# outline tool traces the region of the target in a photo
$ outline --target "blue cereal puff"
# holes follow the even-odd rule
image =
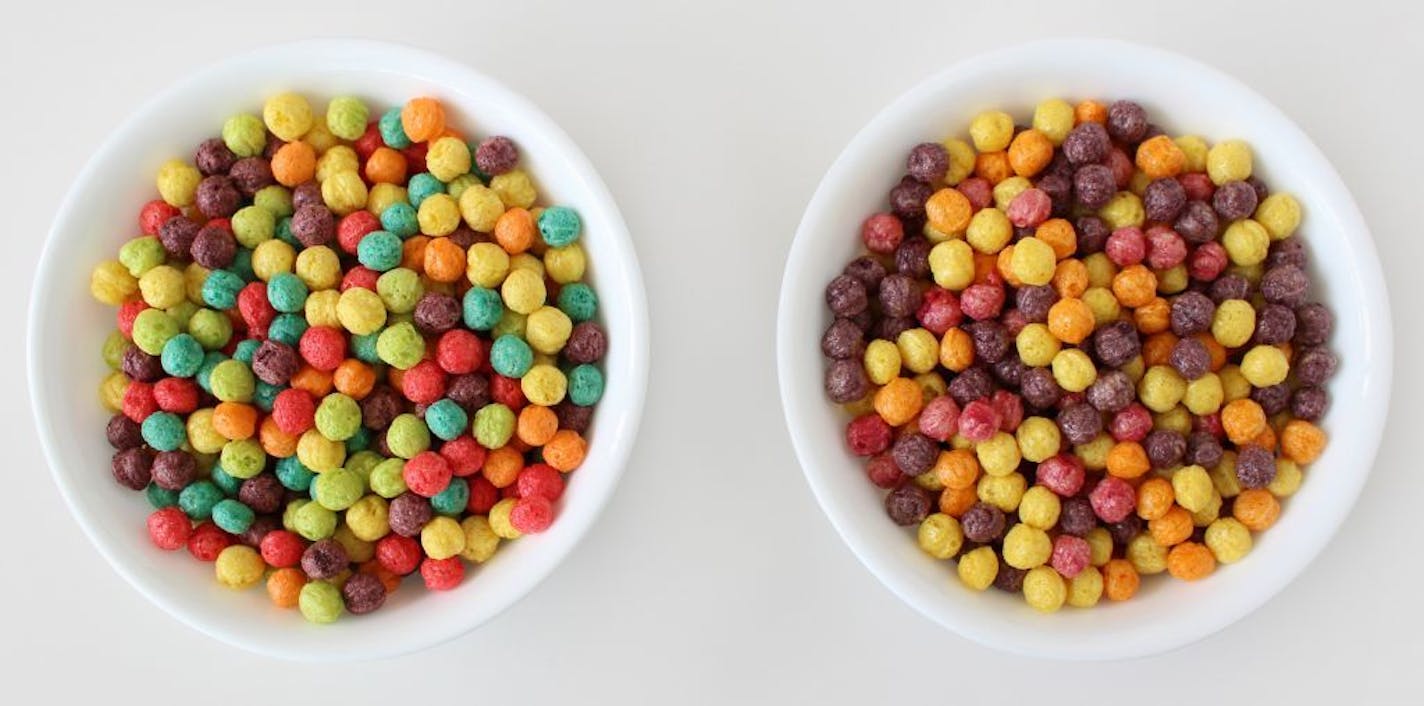
[[[261,346],[261,341],[253,338],[249,338],[241,341],[236,345],[232,357],[250,366],[256,351]]]
[[[578,240],[581,228],[581,222],[577,213],[572,209],[561,206],[552,206],[545,209],[540,215],[538,221],[538,226],[541,236],[545,243],[551,247],[564,247]]]
[[[168,412],[155,412],[147,417],[141,425],[141,434],[145,442],[154,449],[160,451],[174,451],[181,447],[186,438],[186,427],[181,417]]]
[[[272,385],[259,379],[255,383],[252,401],[261,411],[271,413],[275,399],[275,397],[288,387],[284,385]]]
[[[293,313],[302,311],[309,293],[308,287],[302,279],[293,273],[281,272],[272,277],[266,287],[267,298],[274,309],[282,313]]]
[[[426,410],[424,419],[432,434],[445,441],[454,440],[469,429],[469,420],[468,415],[462,407],[451,399],[446,398],[437,401],[429,406]]]
[[[598,304],[597,295],[591,287],[581,282],[575,282],[561,286],[557,299],[557,307],[567,315],[573,323],[578,323],[591,320],[596,316]]]
[[[382,362],[378,354],[377,343],[381,331],[379,330],[366,335],[351,336],[351,351],[353,356],[363,362],[374,365]]]
[[[309,325],[306,319],[300,314],[280,314],[273,319],[268,329],[268,338],[295,348],[301,337],[306,331]]]
[[[457,516],[465,510],[469,500],[469,488],[466,479],[457,477],[452,479],[444,490],[430,498],[430,504],[436,513],[449,516]]]
[[[363,451],[369,448],[372,440],[370,430],[362,425],[351,437],[349,437],[345,442],[348,458],[358,452]]]
[[[395,107],[384,113],[378,122],[378,127],[382,140],[386,145],[395,149],[404,149],[410,146],[412,142],[403,129],[400,107]]]
[[[199,521],[209,519],[214,507],[224,499],[224,494],[215,484],[207,480],[199,480],[185,487],[179,494],[178,505],[192,520]]]
[[[174,377],[187,378],[194,376],[200,369],[204,360],[205,353],[200,343],[188,333],[182,333],[168,340],[164,345],[160,359],[161,365],[165,372]]]
[[[275,237],[298,250],[302,249],[304,246],[291,230],[292,216],[287,216],[278,220],[275,230]]]
[[[245,247],[239,247],[234,255],[233,259],[228,269],[234,272],[246,282],[252,282],[257,280],[252,264],[252,250]]]
[[[218,269],[210,271],[204,281],[201,291],[201,296],[205,304],[215,309],[224,310],[233,308],[236,304],[238,292],[242,289],[245,283],[241,277],[235,273],[224,269]]]
[[[437,178],[427,172],[421,172],[410,177],[407,187],[407,197],[411,205],[418,208],[426,198],[439,193],[445,193],[446,185]]]
[[[398,236],[402,239],[408,238],[419,232],[418,212],[411,204],[404,202],[396,202],[385,208],[380,215],[380,220],[383,229]]]
[[[215,464],[211,470],[209,480],[221,490],[226,496],[233,497],[237,496],[243,483],[243,479],[238,478],[228,473],[222,469],[221,465]]]
[[[604,379],[602,373],[597,367],[587,364],[581,364],[570,370],[567,376],[567,396],[574,405],[586,407],[591,406],[598,402],[604,391]]]
[[[498,291],[481,287],[473,287],[465,293],[462,304],[462,314],[464,323],[468,328],[479,331],[488,331],[494,328],[504,316],[504,309],[501,296]]]
[[[213,508],[211,514],[213,522],[220,528],[231,534],[242,534],[251,526],[255,518],[255,514],[248,506],[237,500],[229,498],[217,503]]]
[[[299,461],[296,455],[279,459],[275,465],[275,474],[283,486],[289,490],[296,492],[308,492],[315,474]]]
[[[358,260],[363,265],[378,272],[385,272],[395,268],[400,264],[403,255],[401,239],[393,233],[383,230],[378,230],[365,235],[358,244],[357,251]]]
[[[145,489],[145,494],[146,498],[152,507],[156,509],[161,509],[178,504],[179,491],[166,489],[161,487],[151,482]]]
[[[531,347],[522,339],[512,334],[505,334],[494,341],[489,354],[491,365],[495,371],[506,377],[513,378],[521,378],[533,366],[533,352]]]

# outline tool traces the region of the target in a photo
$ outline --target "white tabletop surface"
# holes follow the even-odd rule
[[[55,209],[89,154],[128,111],[193,68],[258,44],[314,36],[370,36],[440,50],[508,83],[543,107],[587,151],[621,204],[641,257],[651,304],[654,362],[643,430],[620,489],[576,553],[523,601],[472,634],[412,656],[348,667],[287,664],[238,651],[185,627],[137,594],[93,551],[63,506],[32,433],[21,344],[0,347],[4,384],[3,578],[0,582],[0,681],[4,694],[65,701],[251,704],[264,697],[362,703],[374,696],[487,703],[867,703],[996,696],[1019,703],[1082,699],[1178,701],[1287,699],[1368,701],[1405,699],[1424,658],[1424,568],[1418,547],[1424,476],[1416,459],[1422,375],[1412,352],[1420,348],[1421,174],[1421,5],[1377,2],[1192,2],[1158,13],[1150,3],[1055,2],[1030,11],[1024,2],[754,2],[738,8],[707,2],[386,2],[358,13],[355,1],[321,13],[294,2],[178,3],[140,12],[115,2],[87,15],[55,2],[11,7],[1,27],[0,190],[6,197],[0,286],[5,332],[21,332],[32,271]],[[919,617],[863,570],[818,511],[790,449],[776,393],[772,333],[783,258],[803,208],[824,170],[856,130],[893,97],[950,62],[1015,41],[1060,35],[1110,36],[1150,43],[1198,57],[1246,81],[1292,116],[1334,162],[1370,223],[1389,279],[1400,355],[1390,426],[1369,484],[1343,530],[1299,579],[1256,613],[1216,636],[1170,654],[1123,664],[1060,663],[1020,658],[979,647]]]

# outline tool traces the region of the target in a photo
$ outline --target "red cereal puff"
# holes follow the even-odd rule
[[[418,541],[393,532],[386,535],[377,541],[375,549],[376,559],[381,567],[397,575],[404,576],[413,572],[419,567],[423,554]]]
[[[1112,262],[1120,267],[1125,267],[1138,264],[1147,256],[1147,241],[1142,229],[1132,226],[1116,229],[1109,237],[1105,245],[1104,251]]]
[[[976,321],[992,319],[999,315],[1005,302],[1005,295],[1002,285],[988,283],[977,283],[969,286],[962,293],[960,299],[960,306],[963,314]]]
[[[500,375],[493,375],[491,381],[491,396],[494,401],[504,405],[516,413],[524,407],[527,402],[522,390],[520,381]]]
[[[168,551],[174,551],[186,545],[192,532],[191,522],[186,514],[176,505],[154,511],[147,519],[147,528],[150,539],[155,546]]]
[[[463,477],[475,475],[485,463],[487,452],[472,436],[462,435],[443,444],[438,452],[449,463],[452,474],[457,477]]]
[[[949,329],[959,325],[964,319],[958,296],[951,291],[940,287],[931,287],[922,297],[921,304],[916,313],[916,318],[923,327],[938,337],[942,337]]]
[[[1183,262],[1187,255],[1187,246],[1184,239],[1171,228],[1163,226],[1155,226],[1148,229],[1145,234],[1148,246],[1147,261],[1150,267],[1156,270],[1166,270],[1175,267]]]
[[[1036,477],[1039,484],[1044,486],[1058,495],[1065,498],[1075,496],[1081,489],[1085,480],[1085,468],[1081,460],[1072,454],[1061,453],[1038,464]]]
[[[481,476],[472,479],[469,483],[469,498],[467,502],[467,509],[470,513],[479,514],[487,514],[500,498],[499,490],[487,479]]]
[[[118,328],[126,338],[132,339],[132,332],[134,321],[140,313],[149,308],[146,303],[141,300],[135,300],[126,302],[119,307],[116,314],[116,323]]]
[[[299,536],[292,532],[285,530],[274,530],[267,533],[259,543],[259,550],[263,560],[269,565],[275,568],[284,568],[298,565],[305,549],[305,544]]]
[[[316,405],[311,393],[297,388],[287,388],[274,398],[271,415],[279,430],[291,435],[298,435],[313,427]]]
[[[405,156],[407,163],[407,173],[412,175],[427,171],[426,162],[425,160],[429,145],[425,142],[417,142],[400,151]]]
[[[967,439],[976,443],[986,441],[1000,430],[1002,423],[1001,413],[990,402],[981,399],[972,401],[963,408],[959,418],[959,433]]]
[[[1215,192],[1215,185],[1206,173],[1197,172],[1179,175],[1177,179],[1186,193],[1187,199],[1193,201],[1205,201],[1210,202]]]
[[[938,441],[946,441],[958,432],[961,410],[950,395],[942,395],[930,401],[922,408],[919,418],[919,429],[922,434]]]
[[[1006,390],[997,390],[990,399],[990,405],[1000,414],[1000,421],[999,430],[1011,433],[1015,431],[1022,422],[1025,414],[1020,396]]]
[[[238,293],[237,300],[238,310],[245,324],[252,329],[260,329],[265,331],[275,317],[277,313],[268,300],[265,282],[257,281],[248,284]]]
[[[888,453],[883,453],[871,458],[867,464],[866,472],[871,482],[878,487],[888,490],[899,486],[905,477],[894,460],[892,455]]]
[[[433,361],[423,360],[403,373],[401,380],[401,390],[403,395],[412,402],[423,405],[429,405],[442,398],[447,388],[445,371]]]
[[[384,145],[377,122],[369,122],[363,134],[351,145],[363,162],[369,158],[376,150]]]
[[[363,209],[351,213],[341,218],[337,225],[337,242],[342,251],[349,255],[356,255],[359,241],[367,234],[380,229],[381,225],[378,218],[368,211]]]
[[[153,395],[158,407],[164,411],[180,414],[188,414],[196,410],[199,404],[201,391],[191,379],[169,377],[161,380],[153,385]]]
[[[869,413],[856,418],[849,423],[846,428],[846,440],[853,453],[858,456],[871,456],[881,453],[889,447],[892,437],[892,429],[888,423],[877,414]],[[961,428],[963,423],[961,414]]]
[[[1188,272],[1191,278],[1199,281],[1208,282],[1216,280],[1225,270],[1229,263],[1229,258],[1223,246],[1218,241],[1209,241],[1198,246],[1192,252],[1188,259]]]
[[[1071,579],[1080,573],[1091,562],[1091,547],[1085,539],[1066,533],[1058,536],[1054,541],[1050,561],[1051,566],[1064,577]]]
[[[987,207],[993,201],[992,186],[989,181],[981,177],[975,176],[962,181],[955,187],[970,203],[973,210],[977,211]]]
[[[1222,424],[1219,412],[1215,412],[1211,414],[1197,417],[1193,421],[1193,430],[1208,433],[1219,440],[1225,437],[1224,427]]]
[[[189,536],[187,546],[191,555],[200,560],[210,562],[215,561],[220,553],[234,542],[234,538],[212,522],[205,522],[195,527]]]
[[[886,213],[877,213],[866,219],[862,226],[861,236],[866,246],[870,251],[881,254],[891,254],[897,249],[904,237],[904,228],[900,220],[892,214]]]
[[[438,453],[431,451],[424,451],[407,461],[404,466],[402,476],[410,491],[427,498],[437,495],[449,485],[453,474],[450,464]]]
[[[1136,493],[1132,486],[1120,478],[1113,476],[1104,476],[1089,494],[1090,503],[1096,515],[1105,522],[1113,523],[1121,521],[1136,509]]]
[[[510,523],[517,530],[523,534],[531,534],[545,531],[553,522],[553,508],[551,502],[546,498],[538,495],[530,496],[520,496],[510,513]]]
[[[311,367],[323,372],[333,372],[346,357],[346,336],[336,328],[323,326],[312,326],[305,331],[299,340],[298,348],[302,357]]]
[[[135,422],[141,423],[154,412],[158,411],[159,407],[153,392],[153,384],[136,381],[131,381],[125,391],[122,402],[122,413]]]
[[[448,373],[456,375],[470,373],[479,369],[486,362],[487,354],[485,346],[478,336],[468,330],[457,328],[443,333],[438,340],[435,349],[435,359],[440,368]]]
[[[541,497],[551,502],[557,501],[561,496],[565,488],[565,484],[561,474],[551,466],[541,463],[537,463],[526,467],[520,471],[516,481],[517,492],[521,498]]]
[[[141,209],[139,215],[139,224],[141,232],[147,235],[157,235],[162,224],[171,218],[182,215],[180,209],[160,199],[155,199],[145,204]]]
[[[1134,402],[1114,415],[1109,425],[1109,434],[1117,441],[1142,441],[1151,430],[1153,423],[1151,413],[1140,404]]]
[[[344,276],[340,285],[340,291],[345,291],[353,287],[360,287],[376,292],[377,283],[380,273],[364,266],[357,265],[348,270]]]
[[[420,572],[426,587],[431,590],[440,591],[453,589],[463,581],[465,570],[463,564],[458,556],[454,556],[444,559],[427,558],[420,564]]]

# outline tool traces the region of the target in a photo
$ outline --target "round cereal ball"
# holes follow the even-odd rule
[[[264,577],[266,566],[259,553],[250,547],[242,545],[233,545],[225,548],[217,555],[214,567],[218,583],[229,589],[244,590],[260,583]]]
[[[352,96],[339,96],[331,100],[328,104],[325,119],[327,128],[331,134],[344,140],[353,141],[358,139],[365,133],[369,116],[369,109],[360,99]]]
[[[349,396],[338,392],[326,395],[316,409],[314,420],[315,427],[326,438],[336,441],[344,441],[353,437],[361,427],[361,410],[357,402]]]
[[[938,559],[948,559],[957,554],[963,543],[963,537],[958,521],[946,514],[934,513],[920,523],[917,534],[917,540],[922,550]]]
[[[262,153],[266,145],[266,130],[261,119],[251,114],[238,114],[227,119],[222,126],[221,133],[223,143],[236,157],[252,157]]]
[[[1227,517],[1215,520],[1207,527],[1204,537],[1204,542],[1218,563],[1226,564],[1233,563],[1243,558],[1251,550],[1253,543],[1249,528],[1234,518]]]
[[[1251,348],[1243,357],[1240,364],[1241,373],[1254,387],[1261,388],[1283,383],[1290,371],[1289,362],[1281,349],[1274,346],[1260,345]]]
[[[359,571],[348,578],[341,586],[341,593],[346,610],[354,615],[360,615],[373,612],[383,605],[387,595],[387,588],[376,574]]]
[[[423,421],[413,414],[406,413],[397,416],[391,423],[387,430],[386,437],[386,443],[393,455],[403,458],[409,459],[428,449],[430,445],[429,430]]]
[[[1031,569],[1045,564],[1051,555],[1053,543],[1044,530],[1020,522],[1011,528],[1003,539],[1003,558],[1008,565],[1018,569]]]
[[[1061,608],[1067,597],[1068,591],[1066,582],[1053,568],[1046,566],[1038,566],[1029,570],[1023,577],[1022,589],[1026,602],[1037,611],[1045,613],[1054,612]]]
[[[400,322],[388,327],[381,331],[376,343],[377,353],[382,361],[400,370],[408,370],[423,359],[425,352],[425,340],[410,322]]]
[[[521,389],[526,398],[533,404],[544,406],[552,406],[563,400],[568,388],[568,381],[565,375],[557,368],[551,365],[543,364],[538,364],[532,366],[521,379]]]
[[[534,362],[533,350],[523,339],[511,334],[506,334],[496,339],[490,349],[489,360],[494,370],[505,377],[518,378],[528,372]]]
[[[1270,239],[1268,232],[1258,222],[1248,219],[1233,222],[1226,230],[1222,237],[1222,243],[1232,263],[1241,266],[1250,266],[1258,264],[1265,260],[1269,251]]]
[[[1227,140],[1211,147],[1207,154],[1206,169],[1211,181],[1219,186],[1234,181],[1244,181],[1252,175],[1252,153],[1250,147],[1242,140]]]
[[[1200,466],[1192,465],[1182,467],[1172,474],[1171,481],[1177,503],[1190,512],[1197,512],[1208,506],[1216,494],[1215,486],[1206,470]]]
[[[514,413],[506,406],[502,404],[494,403],[481,407],[474,415],[472,432],[476,440],[484,447],[488,449],[496,449],[504,447],[513,435],[516,421]]]
[[[557,308],[549,306],[542,306],[527,316],[525,336],[530,346],[537,352],[549,355],[554,355],[564,348],[572,332],[573,322],[564,312]]]
[[[263,121],[270,132],[281,140],[289,142],[299,138],[310,130],[313,124],[312,110],[308,101],[300,94],[285,92],[271,96],[263,105]]]
[[[310,622],[318,624],[327,624],[337,621],[344,609],[344,601],[340,590],[332,583],[322,580],[307,582],[300,590],[298,604],[299,609],[304,618]]]
[[[568,397],[576,405],[583,407],[588,407],[597,403],[603,394],[604,388],[604,380],[602,372],[592,365],[582,364],[571,369],[568,374]]]
[[[1061,510],[1061,502],[1055,493],[1044,486],[1038,485],[1027,490],[1020,501],[1018,509],[1019,517],[1023,524],[1042,530],[1047,531],[1057,524]]]
[[[499,289],[505,306],[511,310],[520,314],[528,315],[539,309],[546,302],[546,291],[543,279],[538,273],[521,269],[509,273]]]

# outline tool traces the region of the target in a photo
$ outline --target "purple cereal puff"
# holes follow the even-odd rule
[[[1117,413],[1132,403],[1136,396],[1135,386],[1126,374],[1118,370],[1103,371],[1086,391],[1085,398],[1088,404],[1098,411],[1106,413]]]
[[[433,511],[427,499],[408,491],[391,500],[388,507],[388,520],[391,530],[402,536],[411,537],[417,536],[426,524],[432,519]]]
[[[823,335],[821,342],[821,349],[824,356],[836,360],[858,358],[863,354],[865,346],[864,332],[849,319],[838,318],[827,329]]]
[[[1168,223],[1175,221],[1186,206],[1187,200],[1186,191],[1175,178],[1167,177],[1157,179],[1149,183],[1144,192],[1142,197],[1145,216],[1148,221]]]
[[[1068,161],[1075,166],[1103,163],[1107,157],[1111,144],[1108,132],[1102,125],[1092,122],[1084,122],[1072,128],[1063,141],[1061,148]]]
[[[842,359],[834,361],[827,366],[824,377],[824,388],[828,397],[837,404],[846,404],[863,398],[869,393],[871,386],[860,361],[853,359]]]
[[[1141,341],[1137,330],[1131,323],[1119,320],[1099,328],[1092,336],[1093,351],[1104,364],[1113,368],[1119,368],[1141,353]]]
[[[606,334],[603,328],[595,322],[585,321],[574,326],[562,352],[563,356],[570,362],[577,364],[591,364],[600,360],[607,354],[608,342]]]
[[[1058,413],[1056,422],[1064,438],[1072,445],[1081,445],[1092,441],[1102,432],[1103,428],[1101,413],[1088,403],[1078,403],[1067,406]]]
[[[106,437],[110,445],[116,450],[120,451],[141,446],[145,443],[142,437],[140,424],[120,413],[113,415],[106,426]]]
[[[983,366],[975,365],[956,375],[948,384],[948,391],[951,397],[962,407],[973,401],[988,397],[993,394],[995,387],[991,374]]]
[[[1151,464],[1154,469],[1167,469],[1180,464],[1185,455],[1187,448],[1186,438],[1180,433],[1172,430],[1154,430],[1143,439],[1142,445]]]
[[[113,456],[111,462],[111,468],[114,479],[122,486],[137,491],[145,489],[151,479],[151,468],[153,460],[153,453],[144,447],[135,447],[116,452]]]
[[[824,296],[827,305],[833,314],[842,317],[855,315],[866,309],[869,300],[864,284],[859,280],[847,275],[840,275],[835,278],[827,285]]]
[[[906,232],[913,232],[917,230],[909,226],[908,221],[916,220],[925,217],[925,204],[934,192],[933,186],[906,175],[890,192],[888,196],[892,212],[907,223],[905,228]]]
[[[594,407],[576,405],[566,398],[555,406],[554,410],[557,417],[560,429],[568,429],[582,434],[588,429],[593,415]]]
[[[915,278],[901,273],[894,273],[886,276],[881,282],[878,291],[878,298],[882,312],[886,317],[903,318],[912,317],[918,309],[922,295]],[[846,279],[858,285],[859,281],[842,275],[836,280]],[[844,314],[853,314],[857,311],[848,311]],[[839,310],[836,314],[843,314]]]
[[[1015,305],[1028,322],[1042,323],[1046,322],[1049,310],[1060,298],[1057,292],[1051,285],[1031,286],[1033,285],[1019,287],[1015,293]]]
[[[982,502],[976,502],[964,514],[960,519],[962,530],[966,539],[973,542],[985,544],[998,540],[1003,536],[1006,528],[1006,521],[1005,514],[998,507]]]
[[[1004,387],[1011,390],[1017,390],[1021,388],[1023,376],[1030,368],[1015,355],[1009,355],[992,366],[992,372],[996,380]]]
[[[276,184],[268,160],[260,157],[249,157],[238,160],[229,171],[228,176],[236,187],[245,197],[250,198],[263,188]]]
[[[328,244],[334,239],[336,227],[335,218],[331,211],[324,205],[306,205],[295,211],[290,223],[291,234],[305,247],[314,247]]]
[[[1308,386],[1299,388],[1293,392],[1290,402],[1290,407],[1292,415],[1297,418],[1313,422],[1321,418],[1328,406],[1328,395],[1322,387]]]
[[[1247,444],[1238,449],[1235,467],[1236,476],[1242,487],[1250,489],[1264,488],[1272,482],[1276,475],[1276,468],[1275,459],[1272,453],[1264,448],[1253,444]]]
[[[877,291],[881,282],[887,273],[885,266],[878,260],[868,255],[863,255],[850,262],[844,269],[842,273],[860,281],[865,287],[867,291]]]
[[[190,453],[180,450],[159,452],[154,455],[150,470],[152,482],[159,487],[171,491],[180,491],[197,478],[197,466],[196,461]]]
[[[473,413],[491,402],[492,396],[490,382],[486,375],[477,372],[467,374],[451,376],[446,395],[468,412]],[[398,394],[395,399],[400,399]]]
[[[297,352],[291,346],[271,339],[262,342],[253,354],[251,368],[254,375],[260,380],[268,384],[277,386],[286,385],[301,367],[302,364]]]
[[[1116,183],[1111,169],[1107,166],[1099,164],[1091,164],[1079,168],[1074,176],[1074,193],[1077,204],[1089,209],[1097,209],[1107,204],[1112,197],[1117,191]]]
[[[1010,353],[1012,343],[1004,325],[995,320],[984,320],[971,323],[964,327],[965,331],[970,334],[976,360],[982,361],[991,365],[1002,360]]]
[[[121,358],[121,370],[129,378],[135,381],[149,383],[155,382],[165,377],[166,373],[162,366],[160,357],[147,354],[134,345],[125,349]]]
[[[1182,377],[1189,381],[1197,380],[1210,372],[1211,356],[1204,343],[1196,337],[1186,337],[1178,340],[1169,356],[1169,363]]]
[[[1187,437],[1184,458],[1187,463],[1198,465],[1208,468],[1214,467],[1221,462],[1225,451],[1217,438],[1208,432],[1198,431]]]
[[[1125,547],[1138,535],[1143,531],[1143,521],[1133,512],[1129,512],[1123,519],[1106,525],[1110,535],[1117,546]]]
[[[1253,174],[1244,181],[1253,188],[1258,203],[1265,200],[1270,194],[1269,188],[1265,182]]]
[[[1109,105],[1107,117],[1107,131],[1112,138],[1121,142],[1132,144],[1147,138],[1148,123],[1145,109],[1138,103],[1128,100],[1118,100]]]
[[[383,605],[387,595],[385,586],[376,575],[364,572],[358,572],[351,575],[342,586],[341,591],[346,610],[354,615],[360,615],[370,613],[378,609]]]
[[[888,494],[885,499],[886,512],[895,523],[902,526],[910,526],[918,524],[928,516],[932,505],[932,500],[929,491],[913,483],[908,482],[902,484]]]
[[[887,317],[880,320],[875,327],[875,337],[891,341],[896,341],[902,332],[918,327],[918,323],[914,318],[906,316],[904,317]]]
[[[321,194],[320,186],[314,181],[309,181],[301,184],[293,189],[292,198],[293,210],[300,210],[303,206],[315,205],[324,205],[324,200]]]
[[[241,207],[243,196],[230,178],[224,175],[212,175],[204,178],[198,185],[195,197],[195,204],[199,212],[209,219],[230,217]]]
[[[1050,216],[1063,217],[1069,213],[1073,204],[1073,184],[1071,175],[1064,175],[1051,173],[1041,177],[1035,186],[1049,197],[1051,204]]]
[[[495,176],[506,173],[513,169],[518,161],[518,149],[512,140],[504,136],[492,136],[482,140],[476,148],[474,156],[475,164],[480,171],[490,176]]]
[[[1309,278],[1301,268],[1291,265],[1280,265],[1266,270],[1261,279],[1259,286],[1263,298],[1268,302],[1293,307],[1303,304],[1310,284]]]
[[[1081,497],[1073,497],[1062,500],[1059,521],[1059,529],[1064,533],[1076,536],[1083,536],[1097,527],[1099,521],[1088,500]]]
[[[1267,416],[1273,416],[1287,409],[1291,395],[1291,388],[1283,382],[1275,385],[1259,388],[1253,388],[1250,394],[1250,398],[1259,404]]]
[[[1213,281],[1209,290],[1209,296],[1218,305],[1229,300],[1244,300],[1250,295],[1251,284],[1243,276],[1232,274],[1226,274]]]
[[[1323,345],[1329,339],[1333,326],[1333,313],[1321,303],[1306,303],[1295,309],[1295,317],[1296,327],[1292,340],[1294,344],[1301,346],[1316,346]]]
[[[1241,181],[1233,181],[1220,185],[1213,194],[1212,201],[1213,208],[1222,220],[1230,222],[1250,217],[1255,212],[1257,204],[1257,196],[1255,191],[1248,183]]]
[[[1216,307],[1211,298],[1201,293],[1188,291],[1176,297],[1172,302],[1170,310],[1170,323],[1172,332],[1179,337],[1192,336],[1209,330],[1213,321]]]
[[[903,240],[895,252],[894,259],[897,272],[921,279],[929,277],[930,271],[928,256],[933,246],[925,237],[910,237]]]
[[[1028,570],[1015,568],[1001,561],[993,583],[993,587],[1011,594],[1022,592],[1023,583]]]
[[[1281,304],[1267,303],[1257,311],[1256,320],[1256,327],[1253,339],[1256,344],[1276,345],[1290,341],[1295,335],[1297,323],[1295,311]]]
[[[239,488],[238,499],[258,514],[278,513],[283,507],[284,488],[278,478],[272,473],[265,472],[244,480]]]
[[[313,543],[306,548],[301,557],[300,564],[303,571],[311,579],[324,579],[333,577],[345,570],[350,563],[349,556],[343,545],[333,539],[322,539]]]
[[[1291,237],[1283,240],[1272,242],[1269,248],[1265,264],[1267,268],[1271,268],[1286,265],[1290,265],[1304,269],[1309,261],[1305,252],[1303,243],[1300,238]]]
[[[168,257],[177,260],[185,260],[190,259],[192,246],[201,226],[188,218],[179,214],[168,219],[159,228],[158,237]]]
[[[210,138],[200,143],[194,154],[194,162],[200,173],[206,176],[225,174],[229,171],[238,158],[226,145],[221,138]]]
[[[1105,222],[1097,216],[1087,215],[1076,219],[1075,228],[1077,232],[1077,243],[1079,254],[1084,255],[1094,254],[1103,251],[1111,231]]]
[[[1190,244],[1197,245],[1216,239],[1220,231],[1220,222],[1213,208],[1203,201],[1189,201],[1183,209],[1173,225],[1173,229]]]
[[[193,241],[190,252],[193,261],[210,270],[225,268],[231,264],[237,251],[237,243],[231,231],[218,225],[206,225],[199,229]]]
[[[932,142],[926,142],[915,146],[910,152],[906,161],[906,172],[912,177],[920,181],[933,184],[945,178],[949,165],[949,154],[943,145]]]
[[[413,321],[418,330],[427,335],[439,335],[454,328],[461,323],[462,309],[460,302],[451,295],[437,292],[427,292],[418,302],[413,313]]]
[[[1063,391],[1050,371],[1046,368],[1028,368],[1022,374],[1020,380],[1020,393],[1028,405],[1033,408],[1044,410],[1054,407],[1058,403]]]
[[[384,431],[396,417],[404,411],[401,395],[388,385],[378,384],[360,402],[363,425],[375,431]],[[457,376],[452,379],[448,394],[459,404],[460,400],[455,398],[455,381],[464,376]]]
[[[939,453],[938,444],[925,435],[918,433],[911,433],[900,437],[894,442],[891,453],[893,459],[900,472],[907,476],[918,476],[930,470],[934,465]]]
[[[1321,347],[1310,347],[1299,351],[1294,361],[1293,368],[1297,379],[1302,385],[1311,386],[1321,386],[1333,376],[1338,366],[1338,358],[1332,353]]]

